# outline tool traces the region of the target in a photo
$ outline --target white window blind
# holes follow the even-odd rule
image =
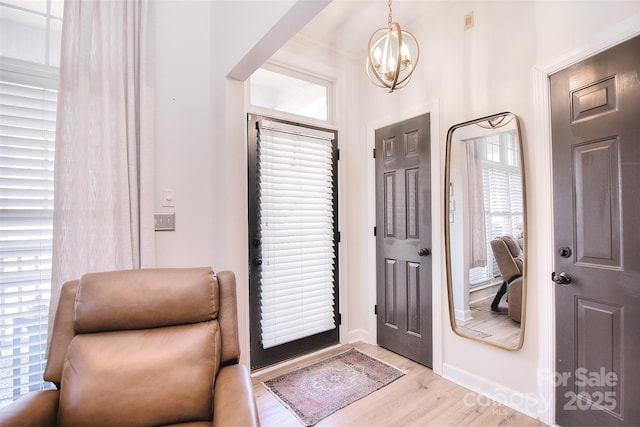
[[[259,124],[259,134],[257,152],[259,222],[262,253],[261,284],[261,329],[262,345],[265,349],[306,337],[335,328],[334,307],[334,277],[335,259],[334,242],[333,167],[332,133],[263,120]]]
[[[57,84],[55,69],[28,66],[29,73],[19,66],[10,66],[3,60],[0,76],[0,329],[0,404],[4,404],[30,391],[49,387],[42,379],[45,361],[51,270],[51,243],[53,212],[53,177]]]

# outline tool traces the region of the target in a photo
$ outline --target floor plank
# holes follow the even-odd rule
[[[303,424],[261,383],[282,374],[313,363],[328,356],[340,353],[354,347],[363,352],[405,371],[406,375],[396,381],[336,412],[318,423],[318,427],[341,426],[416,426],[425,427],[456,426],[483,427],[487,426],[524,427],[540,427],[546,424],[480,396],[433,373],[432,370],[382,348],[362,343],[341,346],[273,370],[261,371],[252,374],[252,380],[261,422],[264,427],[298,427]]]

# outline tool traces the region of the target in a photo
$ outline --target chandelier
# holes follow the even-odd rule
[[[368,54],[366,68],[367,74],[372,83],[380,87],[389,89],[390,93],[407,85],[413,73],[418,62],[420,51],[418,43],[414,35],[407,31],[401,29],[399,24],[392,20],[392,0],[388,0],[389,11],[388,18],[388,27],[376,30],[370,37],[368,45]]]

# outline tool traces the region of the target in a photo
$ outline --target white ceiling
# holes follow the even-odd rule
[[[388,2],[384,0],[334,0],[298,33],[297,37],[322,44],[342,54],[356,58],[366,55],[366,50],[369,38],[375,30],[387,27],[388,13]],[[393,21],[399,23],[402,29],[410,31],[415,31],[414,25],[435,8],[442,4],[445,0],[394,0],[392,6]]]

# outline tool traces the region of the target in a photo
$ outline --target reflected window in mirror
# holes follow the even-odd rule
[[[513,235],[522,245],[523,232],[522,188],[520,182],[519,152],[517,142],[517,134],[515,130],[511,130],[497,134],[465,140],[466,145],[476,145],[476,150],[480,155],[480,165],[482,184],[480,188],[483,200],[485,240],[487,259],[484,265],[469,268],[469,279],[470,289],[474,289],[495,281],[502,277],[490,245],[492,239],[505,235]]]

